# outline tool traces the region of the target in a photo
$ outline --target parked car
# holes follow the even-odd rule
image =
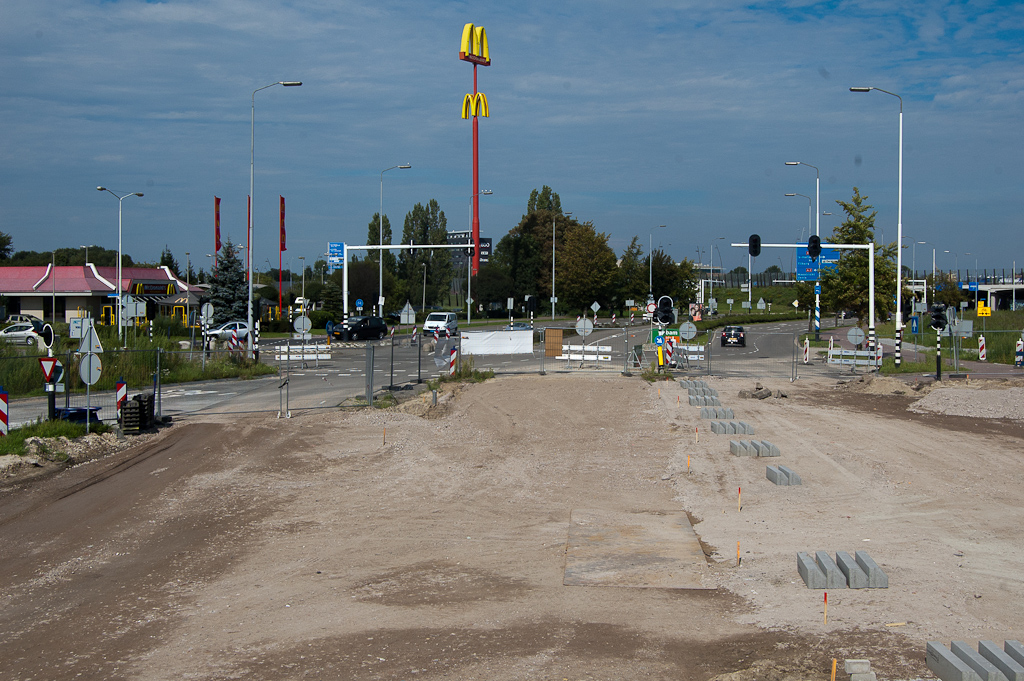
[[[422,329],[424,335],[433,335],[436,329],[438,334],[444,336],[446,328],[450,335],[454,336],[458,331],[458,326],[457,315],[453,312],[432,312],[427,316]]]
[[[512,322],[505,327],[505,330],[509,330],[513,331],[520,330],[532,330],[533,327],[527,322],[518,321],[520,322]]]
[[[36,331],[32,323],[18,323],[8,326],[0,331],[0,340],[12,343],[28,345],[38,344],[40,337]]]
[[[745,332],[743,326],[726,326],[723,330],[721,338],[721,347],[732,346],[736,346],[745,347]]]
[[[206,334],[207,340],[214,340],[227,341],[231,339],[234,332],[238,340],[242,340],[246,338],[248,334],[248,326],[247,322],[241,321],[227,322],[217,327],[207,330]]]
[[[348,340],[383,339],[388,333],[387,324],[383,318],[375,316],[350,316],[348,324]],[[346,330],[343,324],[333,326],[332,335],[336,340],[346,340],[345,334]]]
[[[24,314],[13,314],[8,316],[4,323],[6,324],[19,323],[33,323],[37,329],[42,327],[43,322],[39,318],[32,315]]]

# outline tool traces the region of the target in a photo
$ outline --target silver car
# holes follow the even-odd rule
[[[0,330],[0,339],[7,342],[28,345],[38,344],[40,337],[36,332],[32,323],[17,323]]]
[[[227,322],[217,327],[207,330],[206,337],[211,340],[229,341],[234,333],[239,341],[244,340],[248,334],[248,326],[247,322],[241,321]]]

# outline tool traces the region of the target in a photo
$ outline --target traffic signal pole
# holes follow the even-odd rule
[[[937,329],[936,334],[937,332],[936,346],[937,350],[936,357],[936,380],[941,382],[941,341],[942,329]]]

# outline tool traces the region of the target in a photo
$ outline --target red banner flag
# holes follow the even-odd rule
[[[215,196],[215,252],[219,251],[222,247],[220,233],[220,207],[221,199]]]
[[[280,198],[280,251],[286,251],[286,240],[285,217],[285,200],[282,195]]]

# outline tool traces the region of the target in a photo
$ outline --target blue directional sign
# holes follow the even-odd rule
[[[328,242],[327,265],[328,274],[332,274],[336,271],[342,270],[344,266],[344,254],[345,246],[344,242]]]
[[[344,255],[344,242],[328,242],[328,254],[333,255]]]
[[[817,295],[821,295],[821,287],[820,283],[816,283],[815,285],[815,289],[814,293]]]
[[[919,317],[915,315],[910,317],[910,326],[912,334],[919,334]]]
[[[968,290],[973,292],[977,292],[979,290],[977,282],[970,282],[969,285]]]
[[[655,339],[655,344],[658,346],[663,346],[664,344],[664,337],[662,336],[657,336]]]
[[[361,299],[357,299],[356,302],[356,308],[361,310],[364,306],[364,301]]]
[[[820,279],[820,271],[826,269],[834,269],[838,263],[841,250],[823,244],[821,253],[815,261],[811,259],[806,247],[797,249],[796,272],[796,280],[801,281],[816,281]]]

